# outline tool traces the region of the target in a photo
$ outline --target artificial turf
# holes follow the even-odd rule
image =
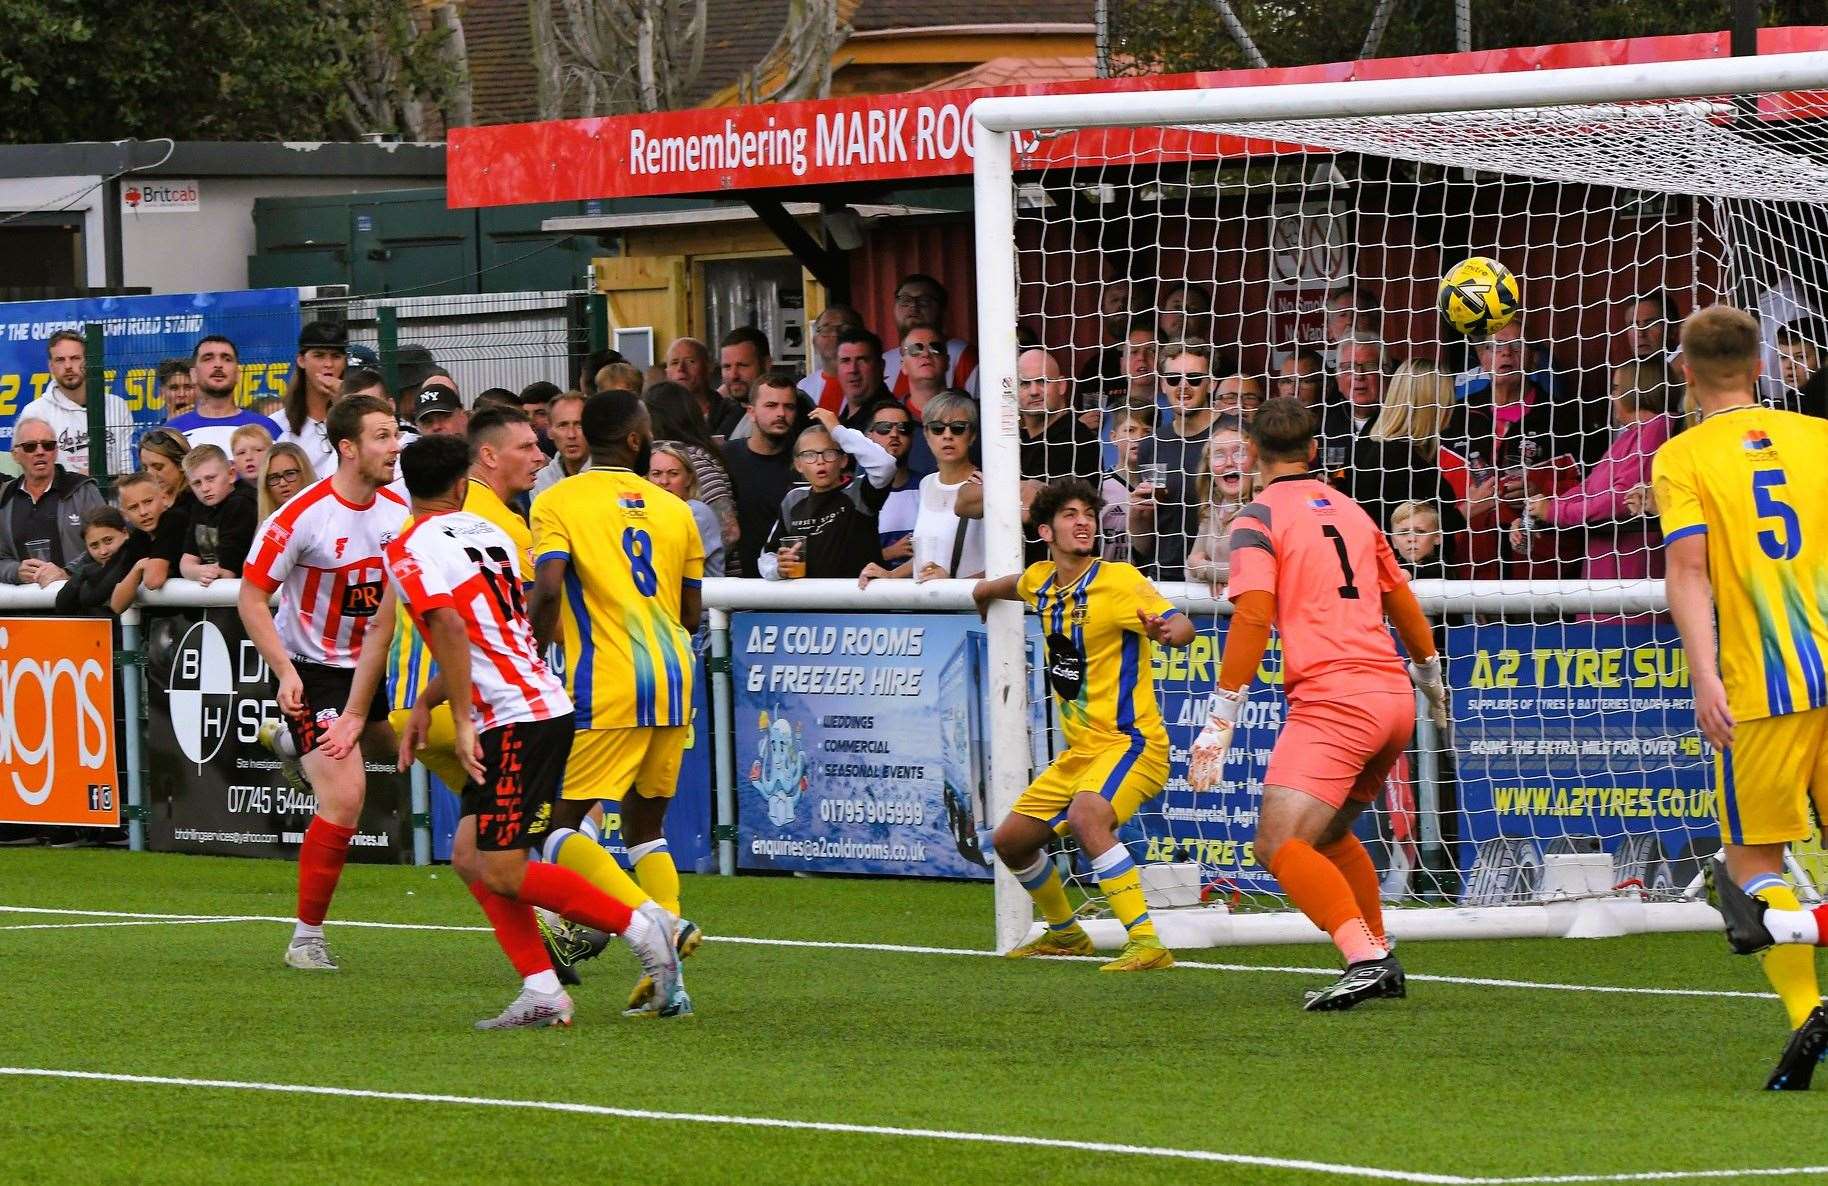
[[[612,1107],[1068,1139],[1345,1164],[1448,1177],[1615,1174],[1828,1164],[1821,1096],[1758,1092],[1784,1036],[1776,1001],[1413,982],[1409,999],[1327,1016],[1299,1012],[1300,993],[1322,978],[1283,971],[1186,969],[1113,977],[1084,962],[1007,962],[968,955],[731,943],[731,937],[984,949],[989,943],[990,890],[980,885],[790,878],[686,878],[686,910],[713,937],[685,967],[698,1015],[678,1023],[624,1020],[618,1012],[636,967],[619,944],[587,968],[572,1030],[477,1034],[470,1022],[500,1009],[517,986],[487,933],[337,927],[336,918],[471,927],[483,920],[450,870],[350,866],[328,927],[342,972],[305,975],[280,966],[287,930],[276,922],[79,926],[127,919],[0,913],[0,980],[7,998],[0,1065],[606,1105]],[[807,1182],[1318,1183],[1363,1179],[1316,1170],[871,1133],[813,1132],[460,1105],[0,1075],[0,1180],[27,1183]],[[88,851],[0,852],[0,906],[215,915],[289,915],[293,869],[281,863]],[[1410,943],[1400,953],[1412,973],[1591,985],[1763,991],[1755,964],[1727,957],[1719,936],[1657,935],[1613,940]],[[1299,946],[1182,953],[1190,960],[1269,967],[1330,965],[1329,949]]]

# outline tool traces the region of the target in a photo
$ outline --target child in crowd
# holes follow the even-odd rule
[[[1399,503],[1392,511],[1389,540],[1401,566],[1411,579],[1441,580],[1447,578],[1440,511],[1433,504],[1415,501]]]
[[[863,433],[842,426],[833,412],[817,408],[811,414],[815,423],[803,430],[793,445],[794,467],[806,485],[792,488],[783,501],[781,514],[758,560],[763,578],[793,577],[856,579],[868,565],[882,563],[877,517],[891,490],[898,466],[894,457]],[[847,462],[854,461],[862,475],[845,484]]]
[[[223,577],[238,577],[250,551],[258,524],[258,505],[253,486],[237,481],[229,457],[216,445],[201,445],[188,452],[183,461],[183,471],[198,504],[191,513],[185,550],[180,562],[180,575],[206,586]]]
[[[1217,589],[1229,579],[1230,529],[1239,510],[1255,496],[1254,471],[1247,470],[1248,451],[1239,421],[1229,418],[1217,421],[1200,460],[1200,471],[1195,480],[1196,503],[1200,508],[1199,529],[1188,555],[1187,574],[1189,580],[1206,582]]]
[[[1101,485],[1105,506],[1101,519],[1102,554],[1105,559],[1129,562],[1132,554],[1129,521],[1130,500],[1137,482],[1137,447],[1139,442],[1149,437],[1154,429],[1154,405],[1124,405],[1106,412],[1112,458],[1111,470]]]
[[[136,562],[126,548],[130,538],[127,522],[120,510],[111,506],[97,506],[85,513],[82,522],[85,556],[73,566],[70,578],[58,589],[54,605],[59,613],[95,616],[121,611],[131,604],[138,582],[124,580],[130,571],[138,574],[141,562]]]
[[[237,479],[258,488],[262,463],[273,444],[272,434],[260,425],[248,424],[236,429],[231,438],[231,447],[233,455],[233,466]]]
[[[172,528],[169,519],[170,500],[162,484],[151,474],[141,471],[121,477],[116,486],[116,501],[131,532],[125,548],[142,570],[137,579],[151,590],[161,587],[170,576],[170,564],[164,557],[171,547],[165,538]]]

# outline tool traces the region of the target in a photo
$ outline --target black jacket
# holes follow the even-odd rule
[[[55,517],[55,530],[61,566],[67,571],[86,556],[82,536],[81,519],[90,509],[103,505],[104,501],[95,482],[89,477],[71,472],[58,465],[49,488],[39,501],[39,509]],[[31,558],[24,553],[24,541],[16,536],[16,528],[33,508],[22,479],[15,479],[0,487],[0,584],[17,584],[20,561]]]

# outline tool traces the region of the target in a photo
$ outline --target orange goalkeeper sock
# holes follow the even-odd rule
[[[1365,925],[1380,944],[1388,947],[1381,903],[1381,886],[1369,853],[1356,835],[1348,833],[1342,838],[1317,850],[1337,868],[1348,884]]]
[[[1374,936],[1360,913],[1351,888],[1338,868],[1306,841],[1292,840],[1281,845],[1270,863],[1270,871],[1293,903],[1331,938],[1350,964],[1383,957],[1388,951]]]

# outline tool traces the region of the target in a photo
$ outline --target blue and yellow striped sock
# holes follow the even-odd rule
[[[1119,842],[1093,859],[1092,866],[1100,887],[1116,917],[1124,924],[1131,940],[1159,938],[1149,914],[1140,881],[1140,873],[1126,848]]]
[[[1796,944],[1778,944],[1759,954],[1762,969],[1779,996],[1793,1029],[1800,1027],[1821,1000],[1813,947]],[[1801,910],[1801,904],[1792,887],[1778,874],[1766,873],[1752,877],[1743,888],[1747,893],[1765,902],[1773,910]]]
[[[1036,902],[1050,930],[1061,931],[1077,927],[1074,912],[1067,898],[1061,878],[1050,855],[1042,851],[1031,865],[1024,869],[1010,869],[1012,873]]]

